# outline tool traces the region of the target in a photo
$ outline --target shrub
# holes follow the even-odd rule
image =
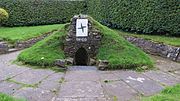
[[[142,33],[153,34],[161,34],[176,35],[180,36],[180,12],[178,0],[88,0],[88,13],[97,20],[102,23],[110,27],[122,29],[126,31],[134,31]]]
[[[9,15],[6,10],[5,10],[1,8],[0,9],[0,23],[1,23],[6,20],[8,19]]]
[[[52,24],[56,24],[69,22],[72,17],[77,14],[82,13],[83,13],[84,9],[83,9],[85,5],[84,1],[79,1],[53,0],[0,0],[0,7],[2,7],[8,10],[10,15],[8,22],[4,25],[9,26],[16,26],[33,25]]]

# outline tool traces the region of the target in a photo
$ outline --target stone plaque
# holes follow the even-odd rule
[[[76,22],[76,37],[87,37],[88,35],[88,19],[77,19]]]

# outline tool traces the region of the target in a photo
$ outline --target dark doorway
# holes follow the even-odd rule
[[[75,56],[75,60],[74,58],[75,62],[74,60],[75,64],[75,65],[79,65],[84,66],[88,65],[88,59],[89,61],[88,56],[88,55],[87,51],[83,48],[79,48],[76,53]]]

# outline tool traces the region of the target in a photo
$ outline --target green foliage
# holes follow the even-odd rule
[[[15,26],[32,25],[51,24],[62,23],[69,22],[71,18],[75,15],[83,12],[85,4],[84,5],[84,1],[77,0],[77,1],[59,0],[0,0],[0,7],[2,7],[8,10],[10,16],[8,22],[4,24],[7,26]]]
[[[149,57],[149,56],[144,53],[144,52],[137,48],[133,45],[128,42],[120,36],[119,37],[118,33],[100,24],[94,20],[92,19],[93,22],[95,27],[100,30],[103,35],[103,37],[99,51],[97,55],[97,59],[106,60],[108,60],[110,63],[110,68],[108,69],[116,69],[125,68],[136,69],[138,66],[138,68],[142,66],[148,66],[149,68],[153,66],[153,63]],[[47,38],[37,43],[33,46],[32,47],[25,50],[18,56],[18,60],[23,62],[27,64],[42,66],[52,66],[56,59],[64,59],[65,57],[63,50],[62,51],[64,37],[66,34],[65,27],[63,27],[62,30],[62,32],[55,33]]]
[[[56,25],[51,25],[37,26],[21,27],[0,27],[0,39],[2,39],[11,43],[14,43],[18,41],[22,41],[30,39],[34,37],[36,37],[51,31],[57,29],[61,28],[64,25],[60,24],[54,24]]]
[[[56,59],[64,59],[65,57],[64,53],[62,49],[63,45],[63,37],[65,34],[66,33],[64,29],[64,26],[62,27],[60,32],[57,32],[51,35],[47,38],[46,38],[43,40],[37,43],[33,46],[27,49],[26,48],[23,52],[22,51],[18,57],[18,61],[21,61],[25,63],[26,64],[28,64],[40,66],[53,66]]]
[[[9,15],[6,10],[5,10],[1,8],[0,9],[0,23],[1,23],[6,20],[8,19]]]
[[[135,31],[140,33],[157,34],[175,35],[180,36],[180,13],[179,4],[178,0],[88,0],[88,13],[94,18],[100,22],[110,27],[122,29],[126,31],[130,31],[134,32]]]
[[[159,94],[158,94],[154,96],[149,97],[145,97],[141,100],[144,101],[179,101],[180,97],[180,84],[176,85],[172,87],[168,87]]]
[[[138,68],[142,66],[148,66],[149,68],[153,67],[153,63],[149,56],[146,54],[141,50],[128,42],[123,38],[116,32],[110,29],[105,26],[102,25],[91,18],[94,24],[97,28],[98,29],[103,33],[103,38],[101,42],[101,47],[100,45],[99,51],[97,55],[97,58],[103,60],[108,60],[110,63],[110,68],[108,69],[116,69],[127,68],[134,69]]]
[[[0,93],[0,101],[27,101],[23,99],[17,99],[5,94]]]

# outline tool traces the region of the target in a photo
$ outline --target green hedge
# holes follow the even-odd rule
[[[6,9],[9,14],[10,18],[9,18],[8,22],[5,23],[6,26],[13,26],[32,25],[36,25],[47,24],[64,23],[70,21],[70,20],[73,16],[74,15],[83,12],[85,5],[84,1],[77,1],[59,0],[0,0],[0,7]]]
[[[124,29],[122,30],[128,31],[144,33],[174,35],[180,36],[180,10],[179,1],[177,0],[88,0],[88,10],[89,14],[97,20],[106,25],[115,28]]]

